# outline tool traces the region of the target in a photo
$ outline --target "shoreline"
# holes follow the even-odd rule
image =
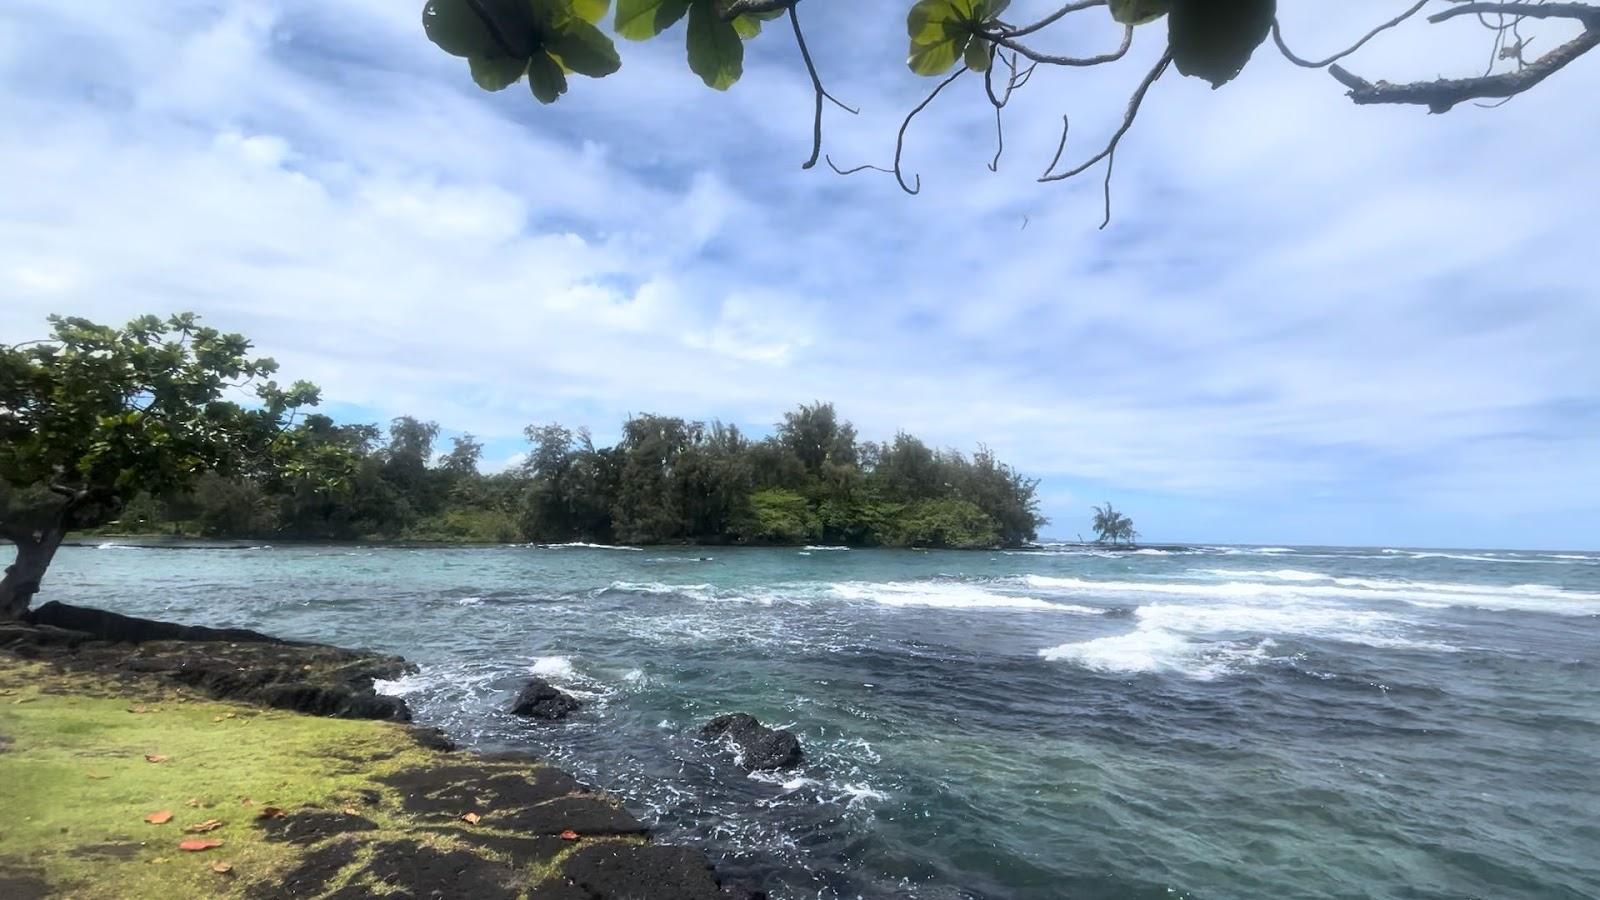
[[[1011,546],[967,547],[901,546],[797,543],[671,542],[640,544],[603,544],[580,541],[553,543],[456,540],[283,537],[238,538],[136,533],[79,533],[62,542],[63,547],[96,548],[108,542],[128,541],[127,547],[157,549],[253,550],[278,546],[364,547],[398,549],[497,548],[618,550],[622,551],[715,549],[722,550],[754,550],[771,549],[821,552],[878,550],[887,551],[982,553],[1004,552],[1013,553],[1076,551],[1134,553],[1144,550],[1168,552],[1191,552],[1200,549],[1196,544],[1130,544],[1114,545],[1068,542]]]
[[[15,811],[0,849],[0,893],[17,900],[47,896],[120,897],[132,886],[179,896],[375,898],[397,888],[426,895],[585,900],[637,896],[638,885],[651,885],[651,896],[681,900],[758,900],[762,892],[721,883],[701,848],[653,843],[648,829],[616,800],[527,755],[489,755],[458,749],[438,730],[413,726],[405,702],[375,693],[372,682],[415,670],[401,658],[282,640],[250,631],[182,626],[50,602],[22,622],[0,625],[0,805]],[[180,825],[222,845],[193,852],[179,850]]]

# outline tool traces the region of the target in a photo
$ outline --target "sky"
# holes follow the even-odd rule
[[[558,421],[610,440],[631,412],[726,420],[761,435],[797,403],[828,399],[869,438],[907,430],[936,445],[970,449],[981,442],[1040,481],[1047,536],[1088,532],[1089,504],[1113,500],[1151,541],[1600,549],[1600,294],[1594,164],[1600,157],[1600,59],[1583,59],[1510,105],[1431,116],[1416,107],[1355,107],[1326,73],[1294,68],[1265,47],[1238,80],[1219,91],[1172,72],[1156,85],[1116,161],[1113,222],[1101,232],[1100,169],[1070,183],[1036,184],[1070,113],[1070,160],[1088,156],[1118,123],[1129,93],[1161,49],[1162,26],[1145,27],[1124,65],[1040,73],[1008,110],[1005,156],[992,174],[993,116],[976,79],[959,80],[909,128],[904,163],[924,189],[908,197],[886,175],[802,171],[812,128],[809,83],[781,21],[747,47],[745,79],[724,95],[705,88],[683,63],[682,26],[649,44],[623,44],[624,69],[606,80],[577,79],[558,105],[539,107],[522,86],[487,94],[422,35],[419,0],[5,1],[0,22],[0,342],[42,337],[51,312],[119,322],[145,312],[195,311],[216,327],[245,333],[292,378],[315,380],[337,419],[376,422],[409,413],[485,441],[487,469],[515,464],[526,424]],[[901,118],[933,84],[904,69],[904,1],[807,0],[800,9],[829,89],[862,114],[827,113],[827,149],[842,166],[888,163]],[[1345,62],[1367,78],[1400,81],[1481,70],[1487,33],[1463,21],[1398,29]],[[1284,34],[1302,55],[1333,52],[1399,7],[1394,0],[1284,1]],[[1117,34],[1099,9],[1037,39],[1042,49],[1079,53],[1115,46]],[[1050,4],[1016,0],[1009,16],[1022,21]]]

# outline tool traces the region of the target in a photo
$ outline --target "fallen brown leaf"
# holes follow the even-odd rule
[[[216,819],[210,819],[203,822],[188,826],[183,829],[185,833],[207,833],[223,826],[223,821]]]
[[[151,824],[157,825],[164,824],[171,820],[173,816],[172,812],[168,810],[157,811],[144,816],[144,821]]]
[[[179,843],[179,849],[188,852],[199,852],[222,846],[224,841],[217,839],[189,839]]]
[[[359,815],[359,811],[351,806],[346,806],[340,811],[347,815],[354,816]]]
[[[190,798],[186,801],[185,805],[190,808],[199,808],[202,804],[200,798]]]
[[[158,857],[149,860],[149,864],[156,865],[166,864],[169,860],[164,857]]]
[[[580,836],[574,831],[570,829],[566,829],[560,835],[561,839],[569,841],[574,841],[578,840]]]
[[[460,817],[470,825],[478,825],[482,818],[479,814],[474,812],[469,812]]]
[[[227,874],[232,871],[233,865],[229,862],[223,862],[219,861],[211,865],[211,870],[216,873],[221,874]]]
[[[262,808],[256,817],[259,819],[274,819],[284,817],[285,811],[276,807],[268,806]]]
[[[148,754],[143,758],[150,763],[162,763],[168,761],[169,757],[164,755],[154,754]]]
[[[233,719],[237,717],[237,713],[233,712],[229,712],[225,714],[224,718]]]

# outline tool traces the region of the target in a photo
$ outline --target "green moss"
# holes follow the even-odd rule
[[[49,883],[84,898],[143,896],[237,896],[241,885],[287,868],[300,852],[292,845],[266,842],[253,821],[264,805],[290,809],[311,805],[338,809],[353,806],[385,829],[397,826],[391,796],[374,778],[403,767],[427,764],[434,754],[417,746],[401,728],[384,723],[319,718],[198,699],[178,692],[153,692],[134,700],[113,694],[86,676],[63,675],[44,666],[0,655],[0,732],[10,743],[0,757],[0,868],[38,868]],[[184,827],[212,818],[226,824],[204,836],[224,840],[222,847],[200,853],[179,851]],[[174,818],[163,826],[145,823],[145,815],[169,809]],[[211,871],[219,861],[233,864],[228,875]],[[370,805],[362,794],[373,790],[384,799]],[[150,763],[145,756],[166,756],[165,761]]]

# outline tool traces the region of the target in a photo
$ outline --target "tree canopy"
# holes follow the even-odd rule
[[[207,476],[187,490],[147,493],[130,504],[114,527],[119,531],[169,531],[177,528],[209,537],[333,539],[368,538],[460,541],[730,544],[827,544],[969,548],[1017,546],[1034,539],[1040,524],[1033,482],[981,447],[973,454],[934,449],[907,433],[882,443],[858,440],[855,428],[826,403],[812,403],[787,413],[769,438],[754,440],[732,425],[651,414],[630,416],[614,446],[597,447],[587,431],[550,423],[526,428],[528,450],[521,464],[491,475],[477,471],[481,447],[470,435],[456,439],[453,450],[431,459],[414,454],[416,436],[437,434],[437,425],[402,416],[392,423],[388,442],[378,441],[376,426],[336,426],[315,415],[304,426],[344,448],[352,462],[342,490],[298,488],[275,492],[256,476]]]
[[[318,402],[317,388],[304,381],[283,388],[271,378],[278,366],[270,359],[249,357],[251,345],[244,337],[201,326],[193,314],[162,319],[145,315],[118,329],[77,318],[52,316],[50,338],[0,348],[0,535],[16,544],[19,554],[0,585],[0,618],[24,613],[59,543],[68,531],[95,527],[113,519],[127,500],[140,493],[185,489],[206,473],[247,476],[264,481],[304,476],[316,454],[307,453],[301,435],[290,429],[299,410]]]
[[[892,36],[914,74],[942,79],[903,120],[892,165],[829,166],[842,175],[872,170],[890,173],[908,194],[920,191],[920,176],[908,180],[900,166],[908,126],[950,84],[968,72],[983,80],[984,93],[996,116],[997,150],[990,169],[997,168],[1004,145],[1004,111],[1015,92],[1026,89],[1041,68],[1069,70],[1120,63],[1129,53],[1136,36],[1164,42],[1165,51],[1137,84],[1119,127],[1079,164],[1063,164],[1071,120],[1064,116],[1060,146],[1038,180],[1049,183],[1073,178],[1105,162],[1108,221],[1111,174],[1119,144],[1130,131],[1150,89],[1170,68],[1219,88],[1235,78],[1269,39],[1282,58],[1299,67],[1327,70],[1356,104],[1411,104],[1440,114],[1468,101],[1504,101],[1521,94],[1600,45],[1600,5],[1578,2],[1438,0],[1410,0],[1390,19],[1374,24],[1339,50],[1323,58],[1308,58],[1292,49],[1278,20],[1279,0],[1072,0],[1033,20],[1010,18],[1011,0],[897,0],[907,5],[905,37]],[[599,27],[608,18],[615,34],[631,42],[658,38],[686,19],[683,32],[687,65],[708,87],[727,91],[742,75],[746,43],[763,35],[763,25],[783,16],[814,91],[813,146],[804,168],[814,167],[823,156],[823,112],[829,102],[852,114],[857,112],[828,91],[814,63],[799,16],[805,0],[608,0],[426,0],[421,18],[428,37],[444,51],[466,59],[472,78],[485,90],[500,91],[524,79],[539,103],[554,103],[569,90],[568,74],[601,79],[619,70],[623,61],[613,40]],[[1340,64],[1376,38],[1431,8],[1426,20],[1433,25],[1465,18],[1486,28],[1489,61],[1482,73],[1410,83],[1370,80]],[[1086,16],[1109,16],[1123,30],[1119,46],[1091,56],[1066,56],[1038,50],[1041,37],[1071,31]],[[1575,34],[1530,58],[1531,25],[1553,22],[1576,26]]]
[[[1092,528],[1096,534],[1096,542],[1132,543],[1138,538],[1131,518],[1115,509],[1109,501],[1102,506],[1092,506],[1094,512]]]

